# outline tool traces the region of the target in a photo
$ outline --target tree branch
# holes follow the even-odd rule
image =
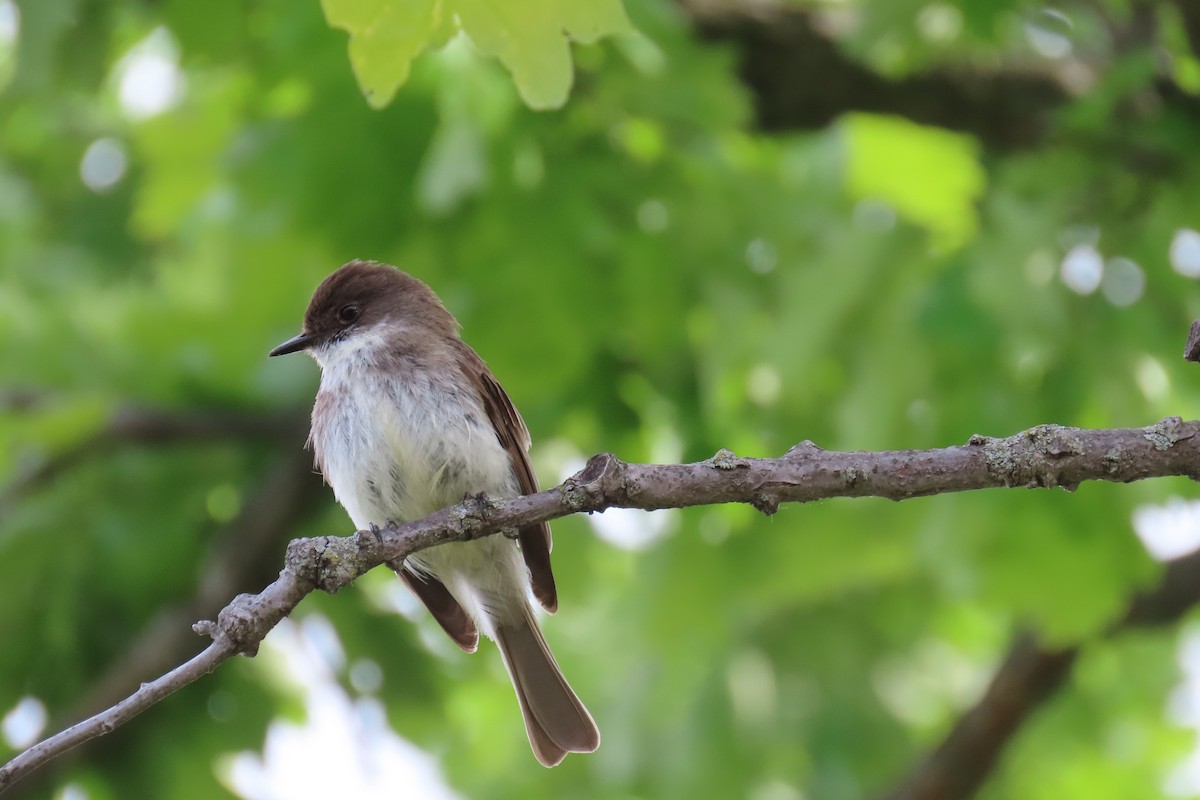
[[[199,579],[194,595],[175,606],[161,609],[123,653],[91,687],[69,718],[75,719],[92,714],[117,702],[142,680],[159,675],[196,651],[197,643],[189,628],[193,620],[216,616],[232,595],[264,584],[276,570],[278,548],[286,541],[289,530],[294,530],[306,516],[311,515],[318,502],[332,501],[320,488],[320,479],[313,473],[311,453],[297,450],[271,468],[237,515],[222,531],[197,572]]]
[[[0,793],[39,766],[80,743],[109,732],[169,694],[193,682],[236,653],[254,655],[266,634],[315,588],[334,593],[378,565],[444,542],[469,540],[573,514],[619,507],[649,510],[743,501],[770,515],[783,502],[804,502],[831,497],[876,496],[898,500],[938,493],[998,487],[1074,487],[1086,479],[1125,482],[1153,477],[1180,476],[1195,478],[1200,467],[1200,422],[1186,422],[1174,417],[1144,428],[1093,431],[1045,424],[1001,440],[975,435],[966,445],[926,451],[828,452],[806,441],[776,459],[747,459],[723,450],[707,461],[680,465],[629,465],[608,453],[594,456],[582,470],[558,487],[527,496],[495,502],[481,495],[402,526],[294,541],[288,547],[285,566],[277,579],[258,595],[239,595],[211,622],[198,622],[193,629],[214,639],[210,648],[111,708],[28,749],[0,768]]]
[[[1033,635],[1026,633],[1018,636],[979,702],[962,716],[942,742],[899,787],[887,795],[887,800],[963,800],[972,796],[990,773],[1004,747],[1030,715],[1063,684],[1078,654],[1078,647],[1053,650],[1040,649]]]
[[[943,740],[899,786],[886,796],[887,800],[963,800],[973,796],[993,770],[1003,749],[1024,723],[1066,683],[1082,645],[1053,649],[1042,648],[1030,633],[1018,636],[981,699],[960,718]],[[1200,602],[1200,551],[1169,562],[1158,587],[1134,598],[1121,621],[1108,632],[1114,634],[1133,628],[1157,626],[1176,621]]]
[[[1042,144],[1054,129],[1055,114],[1073,100],[1064,66],[1048,63],[1029,66],[960,64],[937,66],[898,78],[885,77],[844,53],[825,14],[780,0],[677,0],[702,38],[733,44],[739,53],[741,78],[753,95],[758,125],[766,131],[822,129],[847,112],[860,111],[901,116],[919,123],[969,133],[991,148],[1002,151],[1026,149]],[[1093,12],[1110,21],[1109,35],[1117,52],[1137,48],[1149,54],[1159,39],[1154,5],[1139,1],[1127,19],[1113,20],[1104,3],[1090,3]],[[1147,86],[1157,102],[1196,117],[1200,104],[1165,74]],[[1174,0],[1192,48],[1200,47],[1200,5]],[[1160,161],[1165,157],[1138,147],[1136,159]],[[1088,64],[1092,70],[1105,70],[1110,64]]]
[[[1007,67],[936,69],[892,80],[860,64],[842,52],[834,38],[823,33],[816,14],[797,5],[775,0],[678,0],[703,38],[731,43],[739,50],[741,78],[753,94],[758,125],[766,130],[821,129],[849,111],[860,111],[899,115],[920,123],[971,133],[987,145],[1001,150],[1026,149],[1042,142],[1051,125],[1053,113],[1070,101],[1070,96],[1057,77],[1045,71]]]
[[[164,698],[213,670],[235,653],[232,647],[226,640],[215,640],[206,649],[191,659],[153,682],[143,684],[135,693],[103,712],[93,716],[29,748],[0,769],[0,793],[4,792],[24,776],[53,759],[84,743],[111,732]]]
[[[22,472],[0,491],[0,516],[31,491],[50,482],[56,477],[85,459],[104,453],[119,445],[136,444],[158,444],[192,441],[208,442],[217,439],[256,439],[293,437],[304,428],[304,417],[296,414],[251,414],[231,412],[173,412],[124,405],[116,409],[98,430],[53,456],[40,460]],[[29,393],[17,393],[5,399],[21,407],[30,407],[36,400],[36,395]]]
[[[286,542],[289,534],[322,503],[330,503],[333,498],[321,489],[319,476],[313,472],[311,453],[296,449],[269,467],[259,485],[249,494],[238,515],[214,536],[214,541],[197,572],[198,582],[192,596],[174,605],[160,608],[139,633],[65,712],[55,714],[54,724],[85,718],[121,701],[143,681],[155,678],[196,653],[200,645],[190,627],[193,620],[216,616],[232,595],[264,585],[278,569],[278,551]],[[76,750],[70,757],[57,759],[51,767],[21,785],[15,796],[41,797],[50,795],[49,781],[80,752]]]

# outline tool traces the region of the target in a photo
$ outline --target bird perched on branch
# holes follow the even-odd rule
[[[501,498],[536,492],[538,487],[526,450],[531,440],[523,420],[482,359],[459,337],[459,325],[429,286],[392,266],[353,260],[332,273],[316,289],[304,317],[302,332],[270,351],[271,357],[305,350],[320,365],[322,376],[313,411],[310,439],[321,473],[358,529],[418,519],[479,492]],[[551,533],[543,522],[516,531],[516,542],[504,535],[436,545],[390,565],[421,600],[460,649],[474,653],[481,632],[497,643],[517,696],[533,752],[545,767],[559,764],[569,752],[594,752],[601,738],[594,721],[563,676],[539,628],[528,590],[552,614],[558,606],[550,559]]]

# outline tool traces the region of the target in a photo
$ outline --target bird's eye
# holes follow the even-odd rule
[[[359,306],[351,304],[341,307],[337,313],[338,319],[344,324],[349,324],[353,322],[359,317],[360,311]]]

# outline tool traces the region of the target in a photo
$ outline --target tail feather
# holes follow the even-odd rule
[[[539,762],[548,767],[558,765],[569,752],[592,752],[600,745],[600,734],[590,714],[568,684],[551,653],[530,610],[526,609],[521,618],[513,622],[495,622],[493,634],[515,688],[531,746]]]

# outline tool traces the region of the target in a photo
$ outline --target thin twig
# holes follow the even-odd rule
[[[88,717],[122,700],[144,680],[155,678],[195,654],[202,645],[190,628],[194,620],[216,616],[232,595],[264,585],[278,568],[278,554],[290,533],[322,503],[331,503],[333,498],[320,489],[320,477],[313,471],[311,454],[298,449],[278,460],[249,495],[238,515],[213,537],[214,541],[196,573],[199,580],[191,597],[158,610],[140,632],[86,689],[81,698],[54,720],[55,725]],[[13,791],[15,796],[42,797],[50,794],[49,782],[87,748],[83,748],[61,758]]]
[[[227,641],[215,640],[206,649],[178,667],[152,682],[143,684],[136,692],[100,714],[95,715],[33,746],[11,761],[0,778],[0,792],[5,791],[12,783],[51,760],[84,743],[109,733],[172,693],[211,672],[234,653],[234,649]]]
[[[217,536],[207,557],[196,572],[200,579],[192,596],[179,604],[159,610],[119,658],[110,663],[101,677],[95,681],[67,719],[77,719],[97,712],[124,697],[139,681],[158,675],[196,651],[197,642],[189,627],[194,620],[215,616],[234,594],[260,586],[277,569],[279,549],[304,518],[312,514],[317,503],[333,501],[320,487],[320,479],[313,471],[311,453],[297,450],[272,467],[237,515]]]

